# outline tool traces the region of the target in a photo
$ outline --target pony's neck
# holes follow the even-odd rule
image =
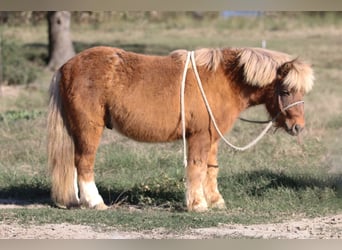
[[[266,104],[267,100],[269,102],[273,99],[272,96],[274,92],[274,85],[272,84],[262,87],[258,86],[254,86],[245,82],[245,78],[241,68],[238,64],[237,57],[239,53],[235,50],[228,49],[223,51],[222,51],[224,60],[223,58],[222,64],[223,74],[227,77],[228,81],[230,87],[232,92],[238,94],[237,98],[238,100],[237,106],[240,106],[239,110],[240,112],[250,107],[261,104]]]
[[[269,96],[272,91],[271,86],[264,87],[262,88],[254,86],[251,86],[247,84],[237,84],[238,89],[237,93],[241,93],[239,95],[241,111],[242,111],[250,107],[262,104],[266,104],[266,101],[273,97]]]
[[[269,94],[274,92],[271,90],[271,86],[267,86],[269,87],[257,88],[256,88],[254,92],[249,96],[249,102],[248,100],[249,106],[253,106],[261,104],[266,104],[267,100],[273,99],[271,95]]]

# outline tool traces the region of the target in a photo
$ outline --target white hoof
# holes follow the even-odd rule
[[[99,193],[97,188],[94,182],[87,182],[79,181],[80,193],[80,202],[82,206],[89,208],[101,209],[102,210],[107,206],[105,205],[103,200]]]

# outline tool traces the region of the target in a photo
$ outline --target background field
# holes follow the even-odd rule
[[[212,12],[200,19],[184,13],[170,13],[160,16],[143,13],[126,12],[108,16],[100,14],[82,19],[74,19],[72,23],[72,37],[77,51],[96,45],[108,45],[142,53],[166,54],[175,49],[194,49],[202,47],[261,47],[262,40],[266,40],[267,48],[296,55],[312,63],[316,78],[314,89],[305,98],[307,126],[300,146],[294,138],[281,131],[270,133],[255,147],[245,152],[235,152],[221,144],[219,156],[220,168],[219,187],[226,201],[227,210],[197,214],[185,212],[184,199],[184,169],[182,165],[182,146],[180,142],[165,144],[151,144],[137,143],[108,130],[104,133],[96,160],[96,179],[100,192],[108,204],[112,204],[112,209],[105,211],[79,210],[61,210],[50,206],[49,192],[50,182],[46,166],[46,118],[49,81],[52,75],[45,67],[47,52],[47,27],[44,21],[26,24],[11,23],[0,27],[3,55],[7,62],[4,67],[13,67],[9,74],[15,80],[1,84],[0,97],[0,203],[41,204],[37,209],[0,209],[0,220],[4,223],[16,222],[30,224],[60,223],[85,224],[106,228],[111,227],[137,231],[159,228],[178,231],[190,228],[214,226],[224,223],[240,223],[245,224],[275,222],[304,217],[316,217],[342,213],[342,144],[341,140],[342,126],[342,76],[340,72],[342,61],[342,16],[338,13],[262,13],[256,16],[223,18]],[[232,142],[241,145],[251,140],[262,130],[262,126],[247,124],[238,121],[228,137]],[[268,118],[262,106],[243,112],[242,116],[252,118]]]

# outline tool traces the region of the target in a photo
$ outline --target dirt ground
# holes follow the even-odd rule
[[[217,227],[194,229],[188,230],[181,233],[176,233],[160,228],[151,231],[135,232],[120,231],[114,228],[101,229],[83,225],[61,224],[31,225],[20,225],[16,223],[10,224],[0,224],[0,238],[3,239],[201,239],[224,238],[249,238],[272,239],[338,239],[342,238],[342,214],[331,216],[319,217],[311,219],[305,218],[299,220],[273,224],[259,224],[251,225],[229,224],[222,224]],[[15,208],[19,205],[1,205],[0,210],[6,208]]]

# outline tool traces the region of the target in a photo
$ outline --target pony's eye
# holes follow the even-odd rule
[[[289,96],[290,94],[290,92],[286,90],[281,90],[280,93],[281,96]]]

